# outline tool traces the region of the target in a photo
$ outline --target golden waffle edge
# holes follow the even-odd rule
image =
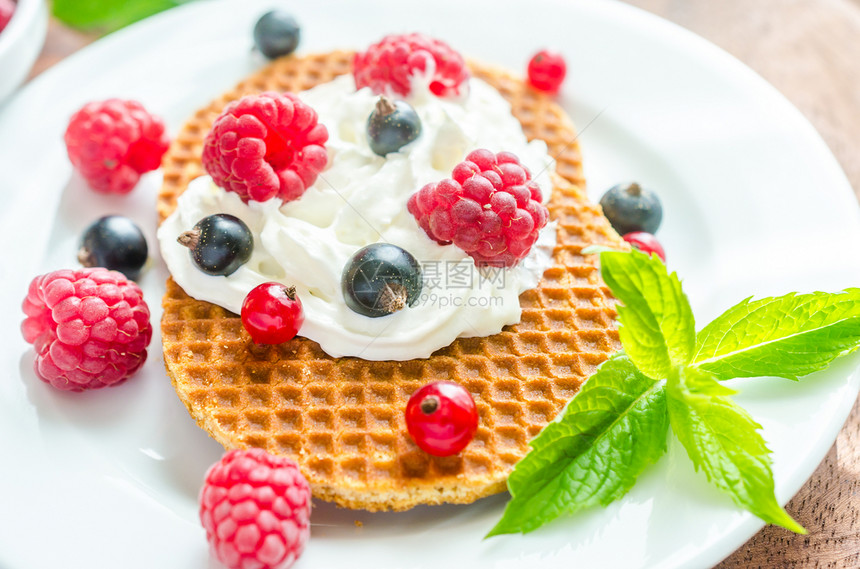
[[[583,257],[579,251],[589,244],[624,245],[597,207],[585,197],[580,154],[573,125],[559,106],[505,71],[470,61],[473,74],[494,86],[510,103],[528,138],[543,138],[558,163],[549,209],[551,219],[558,220],[558,243],[551,266],[536,289],[521,294],[522,321],[490,337],[460,339],[426,359],[392,363],[328,357],[316,343],[300,337],[279,346],[253,346],[237,316],[217,306],[191,298],[170,278],[163,301],[162,334],[166,370],[177,392],[196,422],[226,448],[260,447],[295,459],[310,482],[314,496],[351,508],[372,510],[404,510],[420,504],[467,503],[504,490],[507,477],[514,465],[528,450],[527,442],[552,420],[601,362],[619,347],[612,297],[599,276],[595,255]],[[200,158],[204,136],[227,102],[260,91],[301,91],[350,71],[352,52],[335,52],[276,60],[197,112],[177,134],[163,162],[164,182],[157,202],[160,219],[170,214],[189,181],[203,173]],[[426,382],[444,379],[459,382],[471,392],[479,409],[480,425],[473,441],[458,456],[432,457],[416,447],[407,434],[402,414],[409,396]]]

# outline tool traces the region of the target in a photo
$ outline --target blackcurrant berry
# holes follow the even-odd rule
[[[179,243],[189,248],[193,262],[203,271],[209,274],[226,276],[231,274],[250,259],[253,248],[253,236],[246,224],[236,217],[229,214],[215,214],[204,218],[197,222],[193,229],[185,232],[178,238]]]
[[[120,271],[130,280],[137,280],[141,270],[147,259],[148,251],[147,242],[140,228],[128,218],[120,215],[110,215],[98,219],[85,230],[78,253],[78,260],[84,267],[104,267],[108,269]]]
[[[600,204],[603,209],[604,214],[618,234],[622,235],[632,232],[642,231],[653,234],[658,230],[662,219],[662,207],[659,199],[654,192],[635,183],[619,184],[609,189],[600,200]]]
[[[253,33],[255,45],[267,58],[272,59],[292,53],[296,48],[300,40],[300,27],[293,16],[283,11],[273,10],[260,17],[255,26]]]
[[[390,153],[399,151],[405,145],[415,140],[420,136],[422,127],[419,116],[409,104],[403,101],[392,101],[382,96],[369,116],[367,124],[367,137],[369,145],[375,154],[385,156]]]
[[[347,262],[342,274],[342,290],[346,304],[354,312],[370,317],[380,317],[390,314],[407,306],[413,306],[418,300],[422,287],[422,271],[419,263],[410,253],[399,247],[388,243],[375,243],[361,249]]]

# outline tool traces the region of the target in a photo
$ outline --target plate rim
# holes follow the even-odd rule
[[[828,171],[828,175],[841,179],[849,197],[855,199],[850,184],[835,158],[819,134],[802,114],[779,92],[737,59],[691,32],[635,7],[612,0],[596,4],[615,7],[606,9],[637,14],[629,17],[651,19],[648,25],[669,26],[674,34],[681,33],[685,42],[691,41],[709,53],[709,57],[722,58],[725,64],[737,66],[747,75],[746,80],[761,83],[756,87],[770,91],[769,96],[776,96],[781,100],[786,112],[793,112],[795,121],[807,130],[807,141],[819,145],[819,151],[823,150],[823,156],[818,157],[831,163],[823,165]],[[133,25],[120,32],[111,35],[82,49],[30,82],[0,108],[0,125],[11,108],[18,105],[32,93],[42,89],[42,84],[49,85],[65,73],[72,73],[75,68],[92,57],[97,57],[126,42],[130,42],[137,35],[142,36],[163,25],[162,21],[166,22],[180,19],[185,16],[185,11],[201,10],[204,2],[186,4]],[[810,472],[814,472],[834,442],[854,404],[853,400],[843,405],[845,412],[838,424],[834,421],[818,440],[829,441],[822,449],[816,446],[811,455],[820,456]],[[754,517],[744,521],[732,535],[736,536],[736,545],[724,555],[712,558],[717,562],[735,550],[753,535],[764,525]],[[807,479],[809,475],[802,477],[791,495],[794,496]],[[42,192],[58,194],[63,193],[53,188]],[[227,0],[207,3],[209,7],[213,4],[227,4]],[[544,0],[551,5],[554,0]],[[855,400],[857,395],[858,388],[853,395]],[[20,293],[17,288],[15,298]]]

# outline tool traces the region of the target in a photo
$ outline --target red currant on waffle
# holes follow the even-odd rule
[[[453,178],[429,184],[410,197],[407,207],[427,235],[441,244],[453,243],[474,258],[477,265],[512,266],[526,256],[548,220],[548,210],[542,203],[542,193],[528,171],[514,154],[506,152],[495,154],[487,150],[475,150],[453,169]]]
[[[558,52],[547,50],[542,50],[533,56],[528,65],[527,71],[529,83],[536,89],[549,93],[557,93],[566,75],[566,64],[562,55]]]
[[[407,402],[405,417],[408,432],[416,444],[427,453],[438,456],[450,456],[463,450],[473,438],[478,426],[479,417],[474,400],[469,392],[459,384],[448,381],[438,381],[426,385],[416,391]]]
[[[202,160],[204,168],[218,186],[236,193],[245,201],[265,201],[276,197],[286,201],[298,199],[314,182],[329,160],[324,146],[328,138],[328,132],[325,126],[319,123],[317,113],[294,94],[263,93],[258,95],[249,95],[229,104],[215,121],[205,139]]]
[[[375,93],[403,97],[408,96],[411,91],[411,78],[417,73],[431,73],[429,88],[437,96],[455,96],[461,94],[464,84],[469,77],[469,72],[461,55],[444,42],[418,33],[386,36],[379,42],[370,46],[366,51],[356,53],[353,64],[353,71],[357,88],[370,87]]]
[[[280,283],[274,282],[268,282],[259,285],[252,289],[245,298],[241,310],[241,319],[244,327],[256,344],[278,344],[289,341],[296,336],[304,320],[304,315],[301,302],[296,294],[295,287],[287,287]]]

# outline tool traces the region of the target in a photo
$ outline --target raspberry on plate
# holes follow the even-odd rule
[[[276,197],[286,201],[297,199],[313,184],[328,162],[325,144],[328,139],[328,132],[325,126],[319,123],[316,112],[292,93],[281,94],[269,92],[256,95],[249,95],[229,104],[215,121],[205,140],[202,158],[203,166],[218,186],[236,193],[245,201],[265,201]]]
[[[353,64],[353,71],[357,88],[370,87],[375,93],[388,95],[396,98],[408,96],[411,90],[411,77],[417,73],[427,73],[431,75],[430,90],[436,95],[442,97],[460,95],[462,86],[470,76],[464,60],[461,55],[444,42],[418,33],[399,35],[389,35],[363,52],[356,53]]]
[[[24,339],[36,349],[35,371],[42,380],[61,390],[80,391],[117,385],[135,373],[146,360],[146,350],[151,338],[150,312],[138,285],[120,273],[102,268],[86,268],[78,270],[60,270],[36,277],[31,283],[22,307],[26,317],[21,326]]]
[[[69,158],[75,168],[80,172],[92,189],[99,192],[126,194],[133,189],[142,174],[158,168],[170,143],[162,119],[149,113],[139,102],[117,99],[109,100],[88,103],[72,116],[64,136]]]
[[[481,149],[472,152],[453,171],[453,178],[428,184],[409,198],[407,208],[427,235],[442,245],[453,243],[474,258],[476,265],[513,266],[527,255],[548,220],[548,210],[542,203],[541,190],[516,156],[508,152],[495,153]]]
[[[0,0],[0,33],[4,30],[6,26],[11,19],[14,13],[16,5],[12,0]]]
[[[272,455],[258,448],[243,450],[231,450],[208,470],[200,496],[200,519],[215,556],[230,569],[288,569],[302,553],[310,535],[309,523],[311,500],[309,484],[293,461],[284,457]]]

